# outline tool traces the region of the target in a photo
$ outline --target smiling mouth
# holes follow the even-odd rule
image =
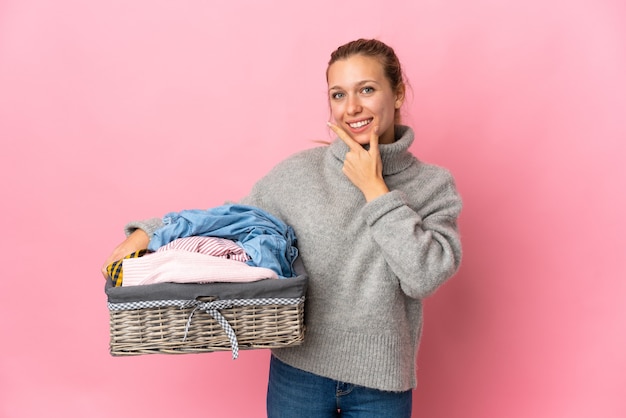
[[[351,123],[348,123],[349,126],[354,129],[357,129],[370,124],[373,120],[373,118],[371,119],[369,119]]]

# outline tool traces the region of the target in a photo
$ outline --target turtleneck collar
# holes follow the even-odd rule
[[[404,170],[410,166],[414,160],[414,156],[408,151],[409,146],[414,142],[414,132],[410,127],[403,125],[395,125],[395,134],[396,138],[394,142],[390,144],[380,144],[379,146],[383,167],[383,175],[390,175],[395,174]],[[330,150],[337,159],[344,161],[346,153],[349,151],[349,148],[341,139],[337,138],[330,144]]]

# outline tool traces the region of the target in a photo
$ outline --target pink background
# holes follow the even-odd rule
[[[263,417],[268,351],[246,351],[234,362],[229,353],[113,358],[108,355],[108,312],[99,269],[106,256],[121,239],[124,222],[188,208],[206,208],[243,197],[256,180],[287,155],[329,138],[324,72],[330,51],[355,37],[378,37],[394,46],[404,65],[411,87],[404,118],[418,133],[412,150],[424,160],[448,167],[455,175],[466,205],[460,221],[466,255],[460,273],[426,303],[426,323],[419,358],[419,386],[414,395],[416,417],[626,417],[626,282],[624,273],[626,192],[626,6],[623,0],[349,1],[148,1],[6,0],[0,3],[0,107],[3,286],[0,296],[0,416],[12,418],[51,416],[82,417]]]

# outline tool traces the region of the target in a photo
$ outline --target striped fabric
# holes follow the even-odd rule
[[[211,237],[191,236],[177,239],[159,248],[156,252],[160,252],[175,249],[217,257],[236,261],[247,262],[250,258],[244,249],[231,240],[217,237]],[[107,272],[115,287],[119,287],[123,285],[123,259],[114,262],[107,267]],[[124,259],[143,257],[147,252],[146,248],[126,256]]]
[[[190,236],[190,237],[179,238],[157,249],[157,252],[173,249],[177,249],[209,255],[217,257],[226,258],[238,261],[245,262],[250,259],[244,249],[231,240],[217,237]]]
[[[166,251],[158,251],[140,258],[125,259],[123,263],[124,275],[122,286],[131,286],[170,282],[175,283],[241,282],[249,282],[267,279],[278,279],[276,272],[267,268],[252,266],[240,261],[177,249],[171,249]]]

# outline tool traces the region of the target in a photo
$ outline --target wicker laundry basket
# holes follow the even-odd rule
[[[287,347],[300,344],[304,337],[304,306],[307,278],[304,274],[295,278],[283,279],[270,279],[247,283],[180,284],[166,283],[140,286],[114,287],[109,279],[105,287],[110,315],[110,354],[116,356],[123,356],[162,353],[169,354],[199,353],[232,350],[233,358],[237,358],[239,350]]]

